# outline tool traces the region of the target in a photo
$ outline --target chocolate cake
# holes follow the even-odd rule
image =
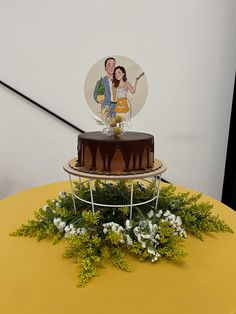
[[[78,135],[78,154],[77,167],[82,171],[102,173],[127,173],[151,171],[154,163],[154,139],[153,135],[137,132],[127,132],[122,135],[116,136],[109,136],[100,132],[89,132]]]

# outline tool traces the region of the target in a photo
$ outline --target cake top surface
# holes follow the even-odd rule
[[[118,137],[116,136],[107,136],[107,135],[103,133],[98,131],[93,131],[95,132],[88,132],[80,134],[79,137],[80,139],[97,141],[106,142],[112,142],[110,141],[119,142],[125,142],[138,140],[137,141],[143,140],[147,140],[154,137],[153,136],[153,135],[147,133],[135,132],[126,132]]]

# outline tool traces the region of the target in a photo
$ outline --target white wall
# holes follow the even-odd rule
[[[0,0],[0,79],[24,93],[86,131],[99,129],[93,120],[93,115],[85,101],[83,88],[86,75],[92,64],[99,59],[108,55],[124,55],[133,59],[144,69],[149,83],[149,93],[145,108],[134,118],[132,130],[154,133],[156,141],[156,156],[167,163],[168,169],[164,177],[175,184],[189,187],[220,199],[222,188],[234,79],[236,48],[235,34],[236,30],[236,2],[232,0],[183,0],[113,1],[104,0],[66,1]],[[76,155],[76,132],[42,112],[0,86],[0,197],[4,197],[22,189],[68,178],[62,170],[63,162]]]

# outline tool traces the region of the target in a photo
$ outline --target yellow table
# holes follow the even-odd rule
[[[71,259],[62,259],[65,243],[53,245],[47,240],[38,242],[34,239],[7,236],[12,231],[33,217],[33,211],[43,206],[48,198],[56,198],[60,191],[70,191],[69,181],[37,187],[21,192],[0,201],[0,314],[45,314],[76,313],[91,314],[100,313],[107,314],[125,313],[192,314],[236,314],[236,213],[232,210],[216,200],[203,196],[202,200],[214,202],[214,213],[219,214],[234,230],[234,234],[224,233],[205,235],[203,242],[194,238],[190,237],[185,241],[185,246],[188,256],[178,263],[174,264],[163,261],[153,264],[149,262],[141,263],[130,257],[131,272],[127,273],[117,269],[109,263],[104,267],[99,269],[100,276],[93,278],[85,288],[78,288],[77,267]],[[183,188],[178,188],[179,191],[187,191]]]

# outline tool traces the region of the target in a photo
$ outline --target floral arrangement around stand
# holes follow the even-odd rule
[[[201,240],[204,232],[233,232],[231,228],[217,216],[213,215],[211,211],[212,207],[211,203],[201,202],[201,194],[193,195],[186,193],[176,193],[176,187],[169,185],[161,188],[159,196],[157,209],[155,210],[155,203],[149,203],[133,208],[133,216],[131,221],[129,217],[129,207],[111,208],[95,206],[95,213],[92,213],[90,206],[75,198],[77,212],[74,211],[72,195],[65,192],[60,192],[58,199],[48,200],[46,205],[34,213],[35,218],[22,225],[19,229],[9,235],[14,236],[36,237],[39,241],[49,237],[55,243],[63,239],[68,243],[63,256],[67,258],[73,258],[79,266],[79,286],[85,286],[91,278],[98,274],[98,267],[110,257],[115,266],[129,272],[131,268],[124,255],[129,254],[135,255],[140,261],[149,260],[156,263],[161,257],[172,261],[186,256],[183,245],[185,239],[189,234]],[[108,183],[98,180],[94,182],[93,191],[94,202],[106,204],[129,204],[131,184],[126,179]],[[138,181],[134,183],[134,204],[153,198],[153,185],[144,185]],[[90,201],[90,189],[87,183],[81,185],[75,182],[75,192],[79,197]]]

